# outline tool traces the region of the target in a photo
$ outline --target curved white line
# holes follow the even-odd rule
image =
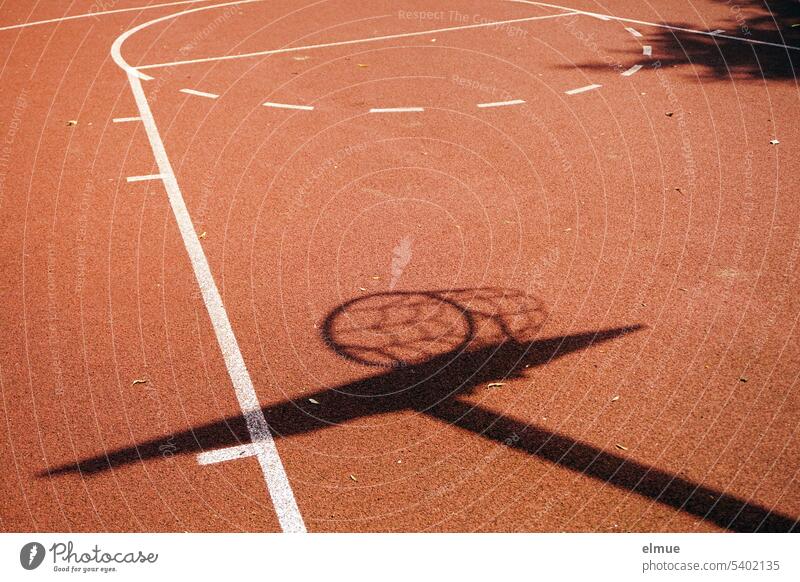
[[[181,0],[159,4],[153,4],[135,7],[124,8],[101,11],[91,12],[75,15],[65,16],[58,18],[28,22],[12,25],[8,25],[0,27],[0,31],[17,29],[46,24],[52,24],[79,19],[101,16],[112,14],[160,8],[211,1],[212,0]]]
[[[139,72],[136,67],[129,64],[121,54],[121,47],[128,38],[140,31],[154,24],[188,14],[228,6],[252,3],[266,1],[264,0],[236,0],[229,2],[201,7],[183,11],[168,15],[145,22],[126,31],[116,38],[112,45],[110,53],[115,63],[127,73],[143,80],[152,80],[151,76]]]

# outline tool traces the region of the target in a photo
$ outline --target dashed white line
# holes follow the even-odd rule
[[[220,95],[216,94],[184,88],[179,91],[186,94],[193,95],[213,99],[217,99]]]
[[[373,108],[368,111],[371,113],[389,113],[412,112],[423,112],[425,108],[419,107],[397,107],[395,108]]]
[[[643,55],[646,56],[652,56],[652,46],[648,45],[645,45],[641,48],[643,48]]]
[[[288,104],[272,102],[264,102],[263,106],[283,109],[300,110],[310,111],[315,108],[312,106],[302,105]]]
[[[477,108],[486,108],[506,106],[521,104],[525,104],[525,100],[520,99],[498,102],[481,103],[477,104]]]
[[[622,73],[621,74],[622,76],[626,76],[627,77],[631,76],[640,70],[644,66],[641,64],[636,64],[631,67]]]
[[[256,447],[251,443],[248,444],[209,451],[201,453],[196,456],[197,462],[201,465],[206,465],[255,456],[257,453]]]
[[[564,92],[568,95],[574,95],[593,90],[601,87],[603,85],[597,84],[592,84],[586,86],[566,91]]]
[[[641,33],[635,29],[630,27],[625,27],[625,30],[629,32],[632,36],[639,38],[643,36],[642,35]]]
[[[117,123],[132,122],[137,121],[141,121],[141,117],[136,116],[138,117],[127,117],[113,118],[112,122]]]
[[[127,182],[135,182],[153,180],[163,180],[166,176],[163,174],[153,174],[149,175],[143,175],[131,176],[127,177]]]

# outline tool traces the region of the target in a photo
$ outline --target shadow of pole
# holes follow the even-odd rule
[[[503,415],[499,415],[457,398],[487,382],[524,377],[525,369],[544,365],[555,359],[626,335],[643,328],[637,325],[534,340],[544,320],[544,309],[522,293],[500,289],[462,289],[449,291],[375,293],[346,303],[331,311],[320,330],[325,345],[346,360],[381,369],[382,373],[263,408],[264,415],[277,439],[308,433],[362,418],[404,410],[415,411],[570,470],[709,521],[732,531],[792,531],[798,522],[793,518],[647,465],[636,462],[546,429]],[[43,471],[40,478],[72,473],[88,475],[147,460],[240,445],[249,442],[243,417],[234,416],[164,438],[156,439]],[[310,399],[323,403],[323,407],[309,405]]]

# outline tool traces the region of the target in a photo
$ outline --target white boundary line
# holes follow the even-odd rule
[[[558,18],[570,15],[574,13],[567,12],[563,13],[482,23],[444,28],[355,39],[297,47],[291,47],[237,54],[169,62],[148,64],[132,67],[138,70],[143,70],[209,62],[248,58],[316,49],[350,45],[355,44],[437,34],[453,31],[473,29],[517,23]]]
[[[597,84],[592,84],[586,86],[566,91],[564,92],[568,95],[574,95],[593,90],[601,87],[603,85]]]
[[[721,34],[714,34],[708,31],[704,31],[645,21],[628,18],[596,13],[559,5],[531,0],[507,0],[512,2],[569,11],[573,14],[578,14],[606,20],[611,20],[651,27],[661,28],[670,30],[738,41],[746,43],[781,48],[788,50],[800,51],[800,47],[798,47],[777,43]]]
[[[368,111],[371,113],[390,113],[413,112],[423,112],[425,108],[421,107],[397,107],[395,108],[373,108]]]
[[[184,88],[179,90],[180,92],[191,95],[203,97],[212,99],[216,99],[220,96],[217,94],[211,93],[194,90],[192,89]]]
[[[114,123],[121,123],[128,122],[141,121],[141,117],[122,117],[118,118],[113,118],[112,121]]]
[[[639,31],[630,27],[625,27],[625,30],[635,37],[640,38],[643,36]]]
[[[499,102],[481,103],[477,104],[477,108],[488,108],[506,106],[521,104],[525,104],[525,101],[521,99],[512,100]]]
[[[183,0],[167,3],[146,5],[137,7],[123,8],[97,12],[92,12],[45,20],[22,23],[0,27],[0,31],[17,29],[39,25],[48,24],[61,23],[60,22],[93,17],[111,14],[152,9],[210,1],[212,0]]]
[[[284,532],[306,532],[305,526],[287,476],[257,397],[249,374],[206,257],[190,216],[157,127],[139,77],[131,71],[126,72],[153,154],[161,173],[170,204],[186,249],[230,377],[258,460],[281,527]]]
[[[267,107],[278,108],[282,109],[301,110],[309,111],[314,110],[314,106],[304,105],[286,104],[282,103],[272,102],[266,102],[261,105]]]

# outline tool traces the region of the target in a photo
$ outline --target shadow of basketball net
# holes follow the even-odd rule
[[[639,325],[549,337],[539,337],[546,314],[541,302],[518,291],[495,288],[436,291],[395,291],[366,295],[339,305],[329,313],[319,329],[326,347],[358,368],[370,369],[376,373],[345,384],[324,387],[295,400],[288,400],[262,408],[276,439],[313,432],[386,413],[413,410],[471,434],[500,443],[557,466],[735,531],[793,531],[797,520],[769,508],[636,461],[557,432],[507,414],[500,414],[460,398],[484,383],[524,377],[532,368],[642,329]],[[244,418],[239,414],[162,438],[153,439],[43,471],[42,478],[74,472],[86,476],[119,466],[162,457],[165,446],[170,446],[171,456],[241,445],[249,440]]]
[[[446,358],[454,359],[491,346],[498,347],[508,344],[521,346],[533,341],[546,317],[541,302],[518,291],[492,288],[443,291],[397,291],[373,294],[355,299],[341,305],[330,313],[321,328],[322,340],[341,357],[365,366],[397,369],[423,365]]]

